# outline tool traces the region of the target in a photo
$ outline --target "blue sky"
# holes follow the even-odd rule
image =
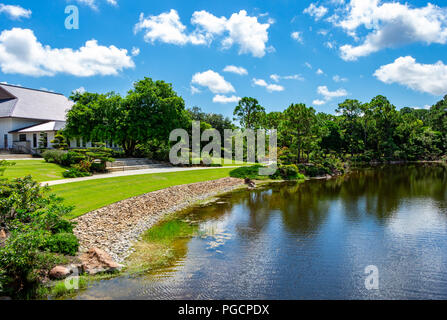
[[[121,0],[84,0],[26,1],[0,0],[0,81],[35,88],[44,88],[69,95],[71,91],[80,88],[94,92],[115,91],[124,95],[131,87],[133,82],[146,76],[171,82],[176,90],[185,100],[187,107],[200,106],[206,111],[231,115],[239,97],[255,96],[268,111],[283,110],[292,103],[304,102],[320,111],[333,113],[338,103],[347,98],[355,98],[366,102],[379,93],[385,95],[399,108],[407,106],[423,108],[436,102],[447,92],[447,61],[446,56],[447,30],[447,10],[442,1],[421,1],[395,2],[374,0],[276,1],[151,1]],[[66,5],[76,5],[79,10],[79,30],[65,29]]]

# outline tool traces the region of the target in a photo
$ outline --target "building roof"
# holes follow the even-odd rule
[[[35,119],[45,121],[51,120],[58,121],[65,121],[67,111],[72,107],[74,103],[61,94],[40,90],[21,87],[0,83],[0,118],[5,117]]]
[[[64,121],[50,121],[37,125],[35,125],[20,129],[9,132],[10,133],[24,133],[39,132],[43,132],[58,131],[64,129],[65,127],[66,122]]]

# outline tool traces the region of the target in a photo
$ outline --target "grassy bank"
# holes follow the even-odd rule
[[[59,180],[64,179],[62,174],[66,169],[56,164],[47,163],[43,160],[12,160],[8,162],[13,162],[16,164],[14,166],[8,167],[4,174],[4,178],[12,179],[26,176],[31,175],[35,181],[42,182],[46,181]]]
[[[191,171],[129,176],[111,178],[85,181],[54,186],[50,189],[57,195],[65,199],[66,204],[75,206],[75,209],[65,218],[72,219],[78,217],[84,214],[116,202],[136,196],[174,186],[219,179],[229,176],[229,172],[234,169],[228,168],[222,168],[220,169],[212,169]]]

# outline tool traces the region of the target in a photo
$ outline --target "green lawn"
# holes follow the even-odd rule
[[[24,177],[28,175],[32,176],[34,180],[40,182],[64,179],[62,173],[66,170],[58,165],[49,163],[47,163],[43,160],[12,160],[7,162],[12,162],[17,163],[13,166],[9,167],[8,166],[5,172],[4,177],[10,179]]]
[[[51,187],[52,191],[57,195],[65,199],[65,204],[74,205],[75,209],[67,218],[72,219],[91,211],[125,199],[173,186],[178,185],[200,182],[228,177],[232,168],[223,168],[221,169],[212,169],[192,171],[152,174],[101,179],[97,180],[89,180],[80,182],[58,185]]]

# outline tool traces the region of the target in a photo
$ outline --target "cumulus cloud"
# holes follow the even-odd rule
[[[216,94],[221,93],[219,94],[224,94],[232,92],[235,92],[235,90],[231,83],[225,80],[223,76],[213,70],[209,70],[204,72],[194,74],[192,79],[192,83],[203,87],[207,87],[211,92]]]
[[[273,74],[269,76],[273,81],[278,82],[283,79],[284,80],[295,80],[304,81],[304,79],[301,75],[297,74],[291,75],[281,76],[277,74]]]
[[[319,86],[317,89],[317,93],[323,96],[324,99],[318,99],[313,101],[313,104],[318,105],[322,105],[335,98],[346,96],[348,95],[347,91],[344,89],[339,89],[335,91],[330,91],[327,86]]]
[[[29,29],[15,28],[3,31],[0,35],[0,67],[3,73],[10,74],[20,74],[32,76],[52,76],[62,73],[81,77],[85,77],[99,75],[114,75],[126,68],[132,68],[135,66],[133,61],[126,49],[120,49],[112,45],[108,47],[99,45],[95,39],[86,42],[84,46],[76,50],[69,48],[52,48],[48,45],[44,45],[38,41],[33,31]]]
[[[299,43],[304,43],[303,36],[302,37],[302,32],[301,32],[296,31],[291,33],[291,38],[298,42]]]
[[[76,2],[82,5],[85,5],[89,7],[94,10],[98,10],[98,5],[97,0],[73,0]],[[116,0],[106,0],[106,3],[110,5],[115,7],[119,5],[118,4]]]
[[[429,93],[436,96],[447,94],[447,66],[441,61],[434,64],[422,64],[415,61],[417,60],[410,56],[397,58],[393,63],[386,65],[380,67],[373,75],[386,84],[396,83],[403,85],[411,89],[422,92]]]
[[[333,76],[333,81],[338,83],[341,82],[346,82],[349,80],[346,78],[342,77],[338,75],[334,75],[336,76]]]
[[[140,53],[140,49],[137,47],[133,47],[131,51],[132,56],[138,56]]]
[[[143,31],[145,41],[152,43],[158,41],[178,45],[184,45],[188,44],[197,45],[210,45],[216,38],[221,38],[221,45],[223,49],[228,49],[236,45],[239,47],[239,54],[251,54],[256,57],[263,57],[271,48],[266,45],[268,41],[268,30],[273,20],[266,23],[260,23],[257,17],[248,16],[246,11],[242,10],[238,13],[233,13],[230,18],[222,17],[217,17],[203,10],[194,12],[191,19],[191,23],[195,28],[192,32],[188,32],[186,26],[182,23],[176,10],[172,9],[170,11],[156,16],[145,17],[143,13],[140,15],[140,19],[134,29],[136,33]]]
[[[264,87],[266,88],[268,92],[279,92],[284,91],[284,87],[276,84],[270,84],[265,81],[266,80],[253,78],[253,85],[257,86]]]
[[[323,75],[324,73],[324,71],[323,70],[319,68],[316,72],[317,75]]]
[[[73,90],[73,93],[77,93],[82,94],[86,92],[86,90],[82,85],[80,88]]]
[[[319,20],[328,13],[328,9],[322,5],[320,6],[318,6],[313,3],[311,3],[309,7],[304,10],[303,13],[309,14],[310,16],[314,17],[317,22]]]
[[[236,103],[240,101],[241,99],[241,98],[234,95],[231,96],[217,95],[215,97],[214,95],[213,102],[216,103],[220,103],[224,104],[231,103]]]
[[[16,20],[23,18],[30,18],[32,13],[32,11],[28,9],[24,9],[23,7],[16,5],[10,5],[0,4],[0,14],[3,13],[9,16],[11,19]]]
[[[229,65],[225,67],[223,71],[225,72],[234,73],[240,75],[247,75],[248,73],[248,72],[245,68],[232,65]]]
[[[350,61],[357,60],[358,58],[372,54],[386,48],[393,48],[417,42],[428,44],[436,43],[441,44],[447,43],[447,11],[444,9],[430,3],[423,7],[414,8],[407,3],[403,4],[396,2],[382,2],[378,0],[351,0],[346,7],[346,14],[341,18],[337,16],[333,16],[330,20],[333,24],[342,28],[351,36],[356,40],[363,41],[358,45],[353,45],[347,44],[340,47],[340,53],[343,60]],[[367,33],[365,37],[359,37],[358,30],[363,27],[366,29]]]

